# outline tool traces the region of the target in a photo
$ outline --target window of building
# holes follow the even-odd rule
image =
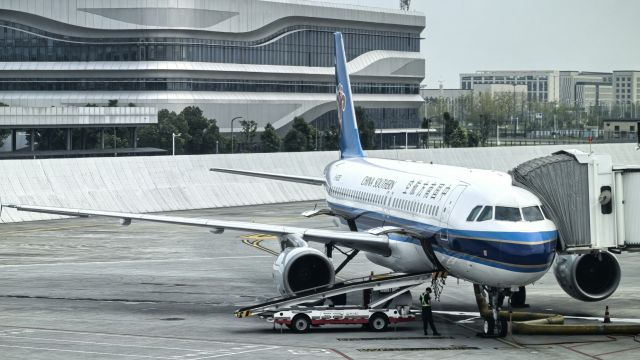
[[[496,206],[495,211],[495,220],[506,221],[522,221],[521,213],[519,208],[511,207],[506,207]]]
[[[183,61],[310,66],[333,66],[334,49],[331,34],[336,31],[342,31],[345,38],[347,61],[372,50],[385,50],[418,52],[420,45],[420,33],[381,31],[366,29],[355,29],[307,25],[296,25],[283,28],[265,38],[252,40],[230,40],[191,38],[147,37],[111,38],[89,38],[65,36],[9,21],[0,21],[0,47],[5,51],[0,51],[0,61]]]

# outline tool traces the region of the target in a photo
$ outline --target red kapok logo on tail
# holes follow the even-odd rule
[[[341,128],[342,124],[343,113],[346,107],[346,98],[344,92],[342,84],[338,84],[336,91],[337,96],[338,112],[339,127]]]

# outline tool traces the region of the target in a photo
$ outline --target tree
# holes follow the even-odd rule
[[[460,128],[458,122],[451,116],[450,116],[449,112],[444,112],[443,117],[443,124],[444,128],[443,131],[443,141],[446,146],[451,146],[451,139],[452,135],[456,130]]]
[[[118,105],[118,100],[116,99],[110,99],[112,100],[108,100],[108,107],[117,107]]]
[[[5,139],[9,136],[11,132],[8,130],[0,130],[0,146],[1,148],[4,144]]]
[[[0,130],[0,146],[1,148],[4,144],[4,140],[11,134],[11,131],[9,130]],[[5,107],[10,105],[0,102],[0,107]]]
[[[315,149],[315,143],[316,129],[310,125],[301,117],[295,117],[292,124],[292,128],[301,133],[305,140],[303,148],[300,150],[293,150],[296,151],[311,151]],[[285,144],[286,142],[286,135],[285,137]]]
[[[244,152],[250,152],[250,145],[252,144],[256,134],[257,128],[257,123],[253,120],[249,121],[245,120],[240,121],[241,127],[242,140],[244,147]]]
[[[273,126],[269,123],[267,123],[262,134],[261,133],[261,138],[262,148],[264,152],[278,152],[280,149],[281,140],[277,132]]]
[[[296,128],[291,128],[287,133],[284,138],[283,142],[284,150],[287,151],[302,151],[306,150],[307,143],[307,139],[305,135],[301,131],[294,129]]]
[[[421,123],[421,127],[422,129],[426,129],[428,131],[430,128],[430,119],[423,117],[423,119]],[[424,133],[422,134],[421,135],[421,140],[424,146],[426,145],[428,148],[428,144],[427,143],[429,139],[429,135],[428,133]]]
[[[373,149],[375,145],[375,125],[373,121],[369,119],[366,114],[365,109],[359,106],[355,106],[355,111],[356,119],[359,132],[360,141],[362,146],[364,150]]]
[[[339,130],[335,125],[331,125],[328,130],[324,133],[323,138],[323,150],[339,150]]]
[[[449,141],[450,146],[455,148],[462,147],[466,147],[468,143],[467,135],[467,131],[461,127],[457,126],[453,131],[450,136]]]
[[[474,132],[468,130],[467,133],[467,146],[470,147],[478,147],[480,140],[479,136]]]
[[[143,147],[152,147],[164,149],[171,152],[172,146],[172,133],[179,133],[183,134],[175,139],[176,149],[176,153],[180,154],[184,152],[183,148],[186,142],[184,134],[188,134],[188,126],[183,116],[178,116],[175,112],[164,109],[158,112],[158,124],[155,126],[150,126],[140,129],[139,134],[139,144]]]
[[[188,106],[183,109],[178,116],[184,123],[186,127],[186,131],[182,133],[181,137],[185,140],[185,144],[184,149],[186,154],[201,154],[214,152],[215,143],[205,143],[205,135],[208,131],[211,125],[209,120],[203,116],[203,112],[199,107],[193,106]],[[217,130],[217,125],[215,130]]]

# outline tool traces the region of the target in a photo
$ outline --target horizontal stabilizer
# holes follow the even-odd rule
[[[210,171],[217,172],[239,175],[263,178],[284,181],[314,185],[325,185],[327,181],[323,178],[319,177],[313,177],[281,174],[262,172],[242,170],[231,169],[223,168],[211,168]]]

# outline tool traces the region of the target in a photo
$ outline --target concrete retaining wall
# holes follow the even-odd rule
[[[338,157],[338,152],[309,152],[299,153],[203,155],[199,156],[169,156],[27,160],[0,160],[0,202],[5,203],[33,204],[76,208],[109,210],[131,212],[155,212],[322,199],[325,195],[322,187],[209,172],[210,167],[224,167],[313,176],[321,176],[324,166]],[[368,156],[421,161],[506,171],[525,161],[567,148],[575,148],[585,151],[589,150],[588,145],[555,146],[406,150],[369,151]],[[592,146],[595,152],[611,154],[615,164],[640,164],[640,152],[635,150],[635,144],[604,144]],[[20,212],[10,209],[4,209],[0,218],[0,222],[10,222],[51,219],[56,216]]]

